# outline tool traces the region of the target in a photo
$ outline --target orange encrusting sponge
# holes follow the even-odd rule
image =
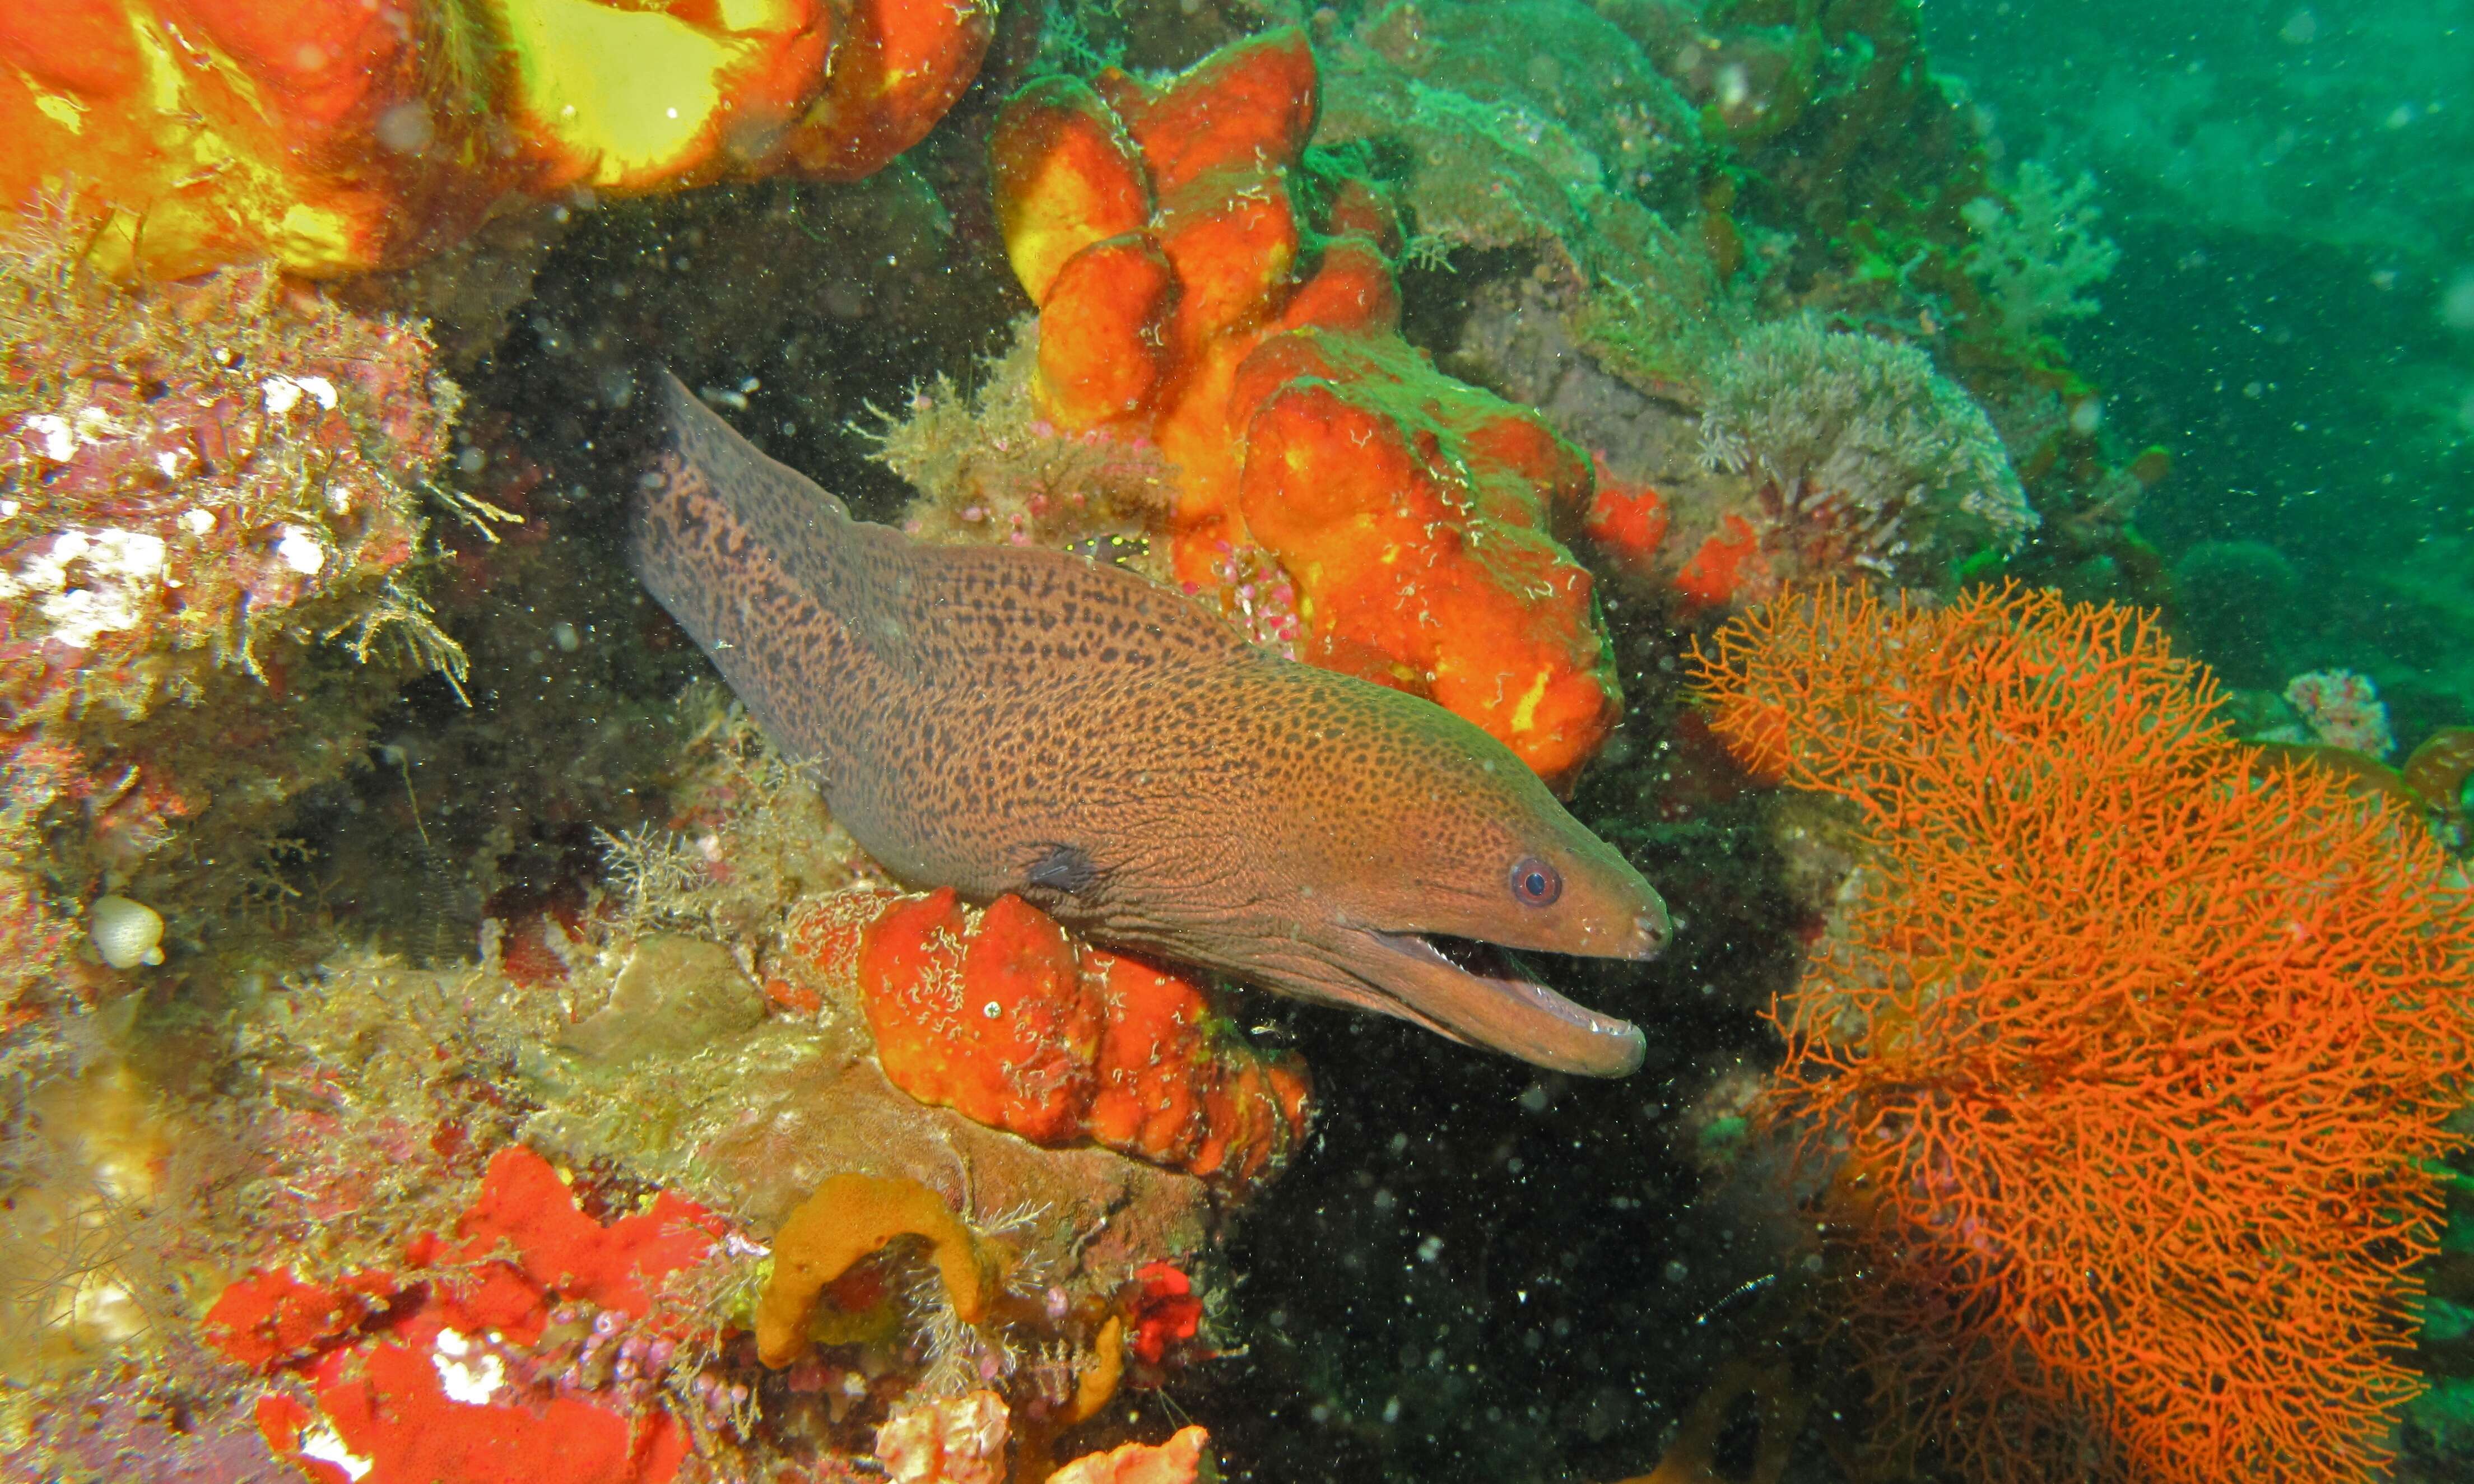
[[[1082,980],[1076,945],[1053,919],[1015,896],[1002,896],[973,922],[951,889],[896,903],[864,933],[858,972],[880,1061],[892,1081],[923,1101],[946,1106],[982,1124],[1008,1130],[1035,1142],[1058,1144],[1079,1135],[1091,1095],[1090,1075],[1102,1038],[1101,1000]]]
[[[1363,180],[1327,182],[1318,226],[1296,191],[1319,103],[1317,64],[1301,32],[1284,29],[1226,47],[1157,88],[1112,70],[1095,81],[1043,78],[1009,100],[990,143],[999,221],[1017,278],[1040,308],[1037,398],[1057,426],[1152,439],[1179,471],[1171,532],[1176,572],[1193,592],[1217,591],[1240,552],[1266,550],[1291,577],[1307,635],[1299,657],[1437,700],[1501,739],[1548,781],[1566,784],[1613,730],[1620,702],[1589,576],[1553,535],[1553,523],[1581,523],[1594,485],[1588,462],[1531,413],[1444,376],[1398,334],[1399,302],[1390,255],[1401,246],[1390,206]]]
[[[746,0],[727,5],[592,0],[430,0],[399,6],[357,0],[10,0],[0,18],[0,205],[22,207],[42,192],[76,192],[110,213],[90,253],[109,271],[175,280],[225,264],[268,260],[304,276],[328,278],[400,265],[462,238],[508,196],[570,190],[640,193],[778,172],[835,182],[861,179],[923,137],[975,77],[993,32],[994,5],[978,0]]]
[[[801,912],[790,933],[791,950],[828,979],[847,981],[860,994],[886,1078],[914,1097],[1046,1146],[1089,1142],[1229,1184],[1245,1186],[1273,1174],[1302,1137],[1308,1118],[1311,1081],[1296,1056],[1264,1057],[1243,1041],[1200,986],[1187,978],[1081,944],[1043,912],[1009,894],[982,910],[967,907],[948,888],[921,896],[858,891],[819,900]]]

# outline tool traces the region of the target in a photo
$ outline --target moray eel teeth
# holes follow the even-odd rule
[[[1671,931],[1660,897],[1619,854],[1577,822],[1515,754],[1471,724],[1425,700],[1266,653],[1189,599],[1119,568],[1038,548],[927,546],[852,516],[833,496],[757,451],[673,379],[663,378],[664,434],[632,518],[635,565],[647,589],[695,639],[780,749],[812,770],[837,821],[896,878],[984,900],[1015,892],[1092,939],[1292,995],[1376,1011],[1550,1068],[1603,1077],[1631,1073],[1644,1058],[1638,1029],[1576,1006],[1482,947],[1638,961],[1656,953]]]

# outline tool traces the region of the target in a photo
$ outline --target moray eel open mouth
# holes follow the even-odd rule
[[[1593,1012],[1535,980],[1512,951],[1493,943],[1435,934],[1403,933],[1349,927],[1341,929],[1343,965],[1370,991],[1360,1003],[1467,1043],[1501,1051],[1551,1069],[1597,1077],[1621,1077],[1638,1069],[1646,1056],[1645,1036],[1634,1023]]]

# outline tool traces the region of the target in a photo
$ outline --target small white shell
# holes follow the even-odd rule
[[[159,945],[164,930],[163,919],[156,911],[142,904],[117,894],[100,897],[90,909],[90,937],[100,958],[112,967],[124,969],[162,963],[163,954]]]

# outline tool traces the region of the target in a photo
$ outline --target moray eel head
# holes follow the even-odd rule
[[[1342,1001],[1396,1015],[1467,1043],[1489,1047],[1543,1067],[1583,1075],[1619,1077],[1637,1070],[1645,1057],[1645,1037],[1633,1023],[1594,1012],[1540,983],[1506,948],[1525,948],[1586,956],[1646,960],[1661,950],[1672,931],[1661,901],[1634,869],[1601,844],[1596,853],[1558,852],[1532,845],[1511,859],[1403,865],[1394,882],[1414,884],[1426,894],[1414,904],[1377,899],[1387,893],[1357,890],[1318,935],[1328,962],[1345,976],[1327,982]],[[1510,906],[1467,912],[1441,888],[1490,879]]]
[[[1636,1071],[1646,1055],[1642,1033],[1629,1022],[1590,1011],[1540,984],[1505,949],[1637,961],[1653,958],[1671,937],[1671,922],[1658,892],[1613,849],[1573,818],[1516,755],[1474,727],[1423,700],[1350,681],[1343,699],[1375,723],[1321,730],[1335,751],[1319,788],[1288,791],[1282,817],[1265,821],[1257,835],[1266,859],[1291,889],[1269,892],[1277,927],[1256,923],[1246,930],[1270,961],[1245,966],[1257,981],[1287,992],[1397,1016],[1459,1040],[1569,1073],[1613,1077]]]

